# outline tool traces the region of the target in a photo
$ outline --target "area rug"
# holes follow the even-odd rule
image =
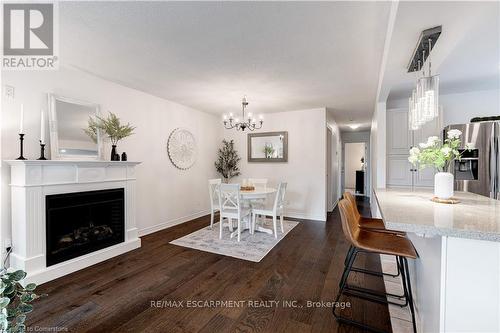
[[[284,220],[284,233],[281,232],[278,219],[278,237],[276,240],[273,235],[257,231],[252,235],[246,230],[241,232],[241,240],[237,243],[236,235],[230,239],[230,232],[228,227],[224,227],[222,239],[219,239],[219,223],[215,223],[212,230],[209,226],[204,228],[170,242],[172,244],[223,255],[254,262],[260,262],[293,228],[297,226],[299,222]],[[272,220],[266,219],[264,227],[272,229]]]

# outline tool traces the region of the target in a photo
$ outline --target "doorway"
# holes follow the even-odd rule
[[[363,142],[353,142],[351,143],[345,143],[344,150],[344,189],[356,195],[366,195],[366,144]]]
[[[338,151],[339,147],[339,140],[336,132],[331,128],[327,125],[326,134],[327,139],[326,146],[326,192],[326,201],[327,213],[333,211],[338,201],[339,197],[340,190],[339,185],[340,181],[339,168],[340,163],[339,159],[340,155]]]

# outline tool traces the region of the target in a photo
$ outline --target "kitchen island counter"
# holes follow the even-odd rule
[[[500,201],[472,193],[456,192],[454,196],[462,202],[455,204],[445,204],[432,202],[433,190],[414,190],[407,188],[375,189],[377,209],[384,221],[386,228],[405,231],[416,248],[419,257],[411,262],[410,270],[417,313],[419,332],[500,332]]]
[[[414,190],[403,188],[392,188],[390,189],[376,189],[375,194],[382,217],[387,228],[429,236],[447,236],[500,242],[500,201],[472,193],[464,192],[455,192],[455,196],[460,202],[456,204],[449,204],[437,203],[430,200],[433,196],[432,189],[418,189]]]

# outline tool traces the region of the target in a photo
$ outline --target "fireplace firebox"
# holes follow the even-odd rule
[[[46,196],[46,264],[49,266],[123,242],[125,225],[124,220],[124,188],[60,194]]]

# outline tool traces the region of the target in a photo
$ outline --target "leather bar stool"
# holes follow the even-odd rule
[[[347,253],[346,263],[339,285],[339,291],[336,298],[337,303],[343,294],[352,296],[374,302],[397,305],[401,307],[409,306],[412,319],[413,329],[416,333],[416,326],[413,299],[407,259],[416,259],[418,256],[410,240],[403,235],[385,232],[374,231],[360,228],[351,203],[348,199],[343,199],[339,203],[343,232],[347,240],[351,245],[354,250]],[[348,278],[357,255],[360,251],[364,251],[376,254],[394,255],[397,259],[398,265],[401,271],[401,276],[403,287],[403,295],[395,295],[355,286],[350,286],[347,282]],[[333,313],[338,321],[376,332],[381,332],[376,328],[372,327],[358,321],[343,317],[336,313],[337,307],[333,307]],[[387,297],[396,298],[393,302]]]
[[[386,229],[383,220],[375,218],[361,216],[357,207],[356,200],[353,194],[349,192],[344,192],[343,198],[348,200],[351,204],[355,217],[359,222],[359,227],[367,229],[374,229],[378,231],[385,232],[394,233],[398,234],[405,235],[405,233],[401,231],[392,230]]]
[[[343,198],[349,201],[355,217],[358,222],[360,228],[375,231],[391,233],[400,235],[405,236],[406,234],[405,232],[387,229],[385,227],[383,220],[375,218],[361,216],[358,209],[355,197],[349,192],[344,192]],[[383,276],[398,277],[400,273],[399,263],[396,267],[398,272],[394,273],[390,273],[378,272],[370,270],[353,267],[352,271],[360,272],[376,276]],[[348,252],[353,251],[353,247],[351,246]],[[347,256],[345,264],[347,264]]]

